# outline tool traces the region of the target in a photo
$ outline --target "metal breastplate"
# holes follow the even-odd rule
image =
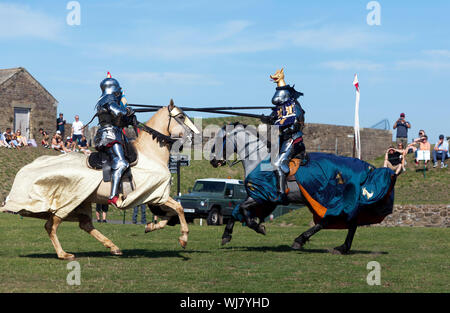
[[[290,99],[290,93],[289,91],[285,89],[280,89],[278,87],[272,99],[272,103],[277,106],[281,105]]]

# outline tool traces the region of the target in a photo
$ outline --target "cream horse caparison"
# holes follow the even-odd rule
[[[92,203],[106,204],[110,189],[110,183],[106,183],[102,182],[96,190],[79,206],[70,213],[66,219],[62,219],[52,213],[29,215],[30,217],[47,218],[45,228],[55,249],[59,259],[67,260],[71,260],[76,257],[72,254],[68,253],[63,250],[56,233],[59,226],[64,220],[78,221],[80,228],[88,233],[103,244],[114,255],[122,255],[121,250],[109,239],[102,234],[93,226],[92,219]],[[145,125],[153,129],[166,136],[177,137],[184,137],[188,131],[198,133],[198,129],[193,125],[188,116],[171,102],[168,107],[164,107],[157,111],[149,121]],[[141,131],[136,139],[133,143],[139,155],[143,155],[148,158],[161,164],[166,168],[169,176],[168,164],[170,155],[169,147],[161,143],[155,138],[145,131]],[[181,235],[178,240],[180,244],[184,249],[187,245],[189,229],[185,219],[183,207],[176,201],[169,197],[167,201],[160,207],[166,212],[172,211],[172,215],[178,215],[181,227]]]

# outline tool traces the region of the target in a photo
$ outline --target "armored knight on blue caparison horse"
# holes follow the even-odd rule
[[[310,153],[306,154],[302,140],[301,127],[290,127],[295,131],[284,132],[281,126],[280,153],[271,153],[267,143],[261,140],[254,131],[254,129],[239,123],[223,126],[217,133],[211,151],[210,164],[215,167],[227,165],[227,160],[236,153],[244,166],[247,199],[237,206],[233,212],[233,218],[228,221],[222,237],[222,245],[231,241],[234,224],[237,220],[260,234],[266,234],[265,226],[262,224],[278,205],[290,203],[306,205],[313,215],[315,225],[297,237],[292,245],[293,249],[300,250],[312,236],[322,229],[349,229],[344,244],[333,249],[332,253],[345,254],[349,252],[358,226],[381,223],[386,216],[392,213],[396,175],[392,170],[385,168],[376,168],[370,164],[358,159],[322,153]],[[262,120],[273,125],[284,118],[283,114],[287,113],[295,116],[294,123],[303,123],[304,112],[300,105],[296,104],[299,93],[291,86],[280,89],[289,91],[288,100],[281,103],[292,103],[294,112],[283,110],[286,106],[280,106],[279,102],[274,102],[276,114]],[[281,70],[270,78],[282,76],[284,84],[284,75]],[[288,145],[282,135],[288,133],[294,136],[287,137]],[[279,84],[274,99],[279,95]],[[286,177],[285,183],[283,181],[282,172]]]

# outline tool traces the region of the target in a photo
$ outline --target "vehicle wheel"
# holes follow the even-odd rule
[[[207,222],[208,225],[220,225],[221,221],[222,221],[222,217],[218,208],[212,208],[209,213],[208,215]]]

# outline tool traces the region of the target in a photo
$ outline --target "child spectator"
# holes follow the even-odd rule
[[[445,164],[444,164],[446,159],[448,158],[449,147],[448,142],[443,139],[445,139],[444,135],[439,135],[439,140],[436,144],[433,150],[433,156],[434,166],[432,167],[436,168],[438,164],[437,159],[438,157],[441,161],[441,168],[445,168],[449,165]]]

